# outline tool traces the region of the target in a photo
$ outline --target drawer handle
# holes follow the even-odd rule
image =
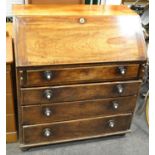
[[[117,88],[117,92],[120,94],[122,94],[124,90],[123,86],[120,84],[119,84],[115,87]]]
[[[52,90],[45,90],[44,93],[44,97],[48,100],[50,100],[52,98],[53,94]]]
[[[50,137],[52,134],[51,129],[49,128],[45,128],[43,131],[43,135],[46,137]]]
[[[48,117],[51,116],[52,112],[50,108],[46,108],[43,110],[43,114]]]
[[[114,101],[112,103],[113,105],[113,109],[116,110],[118,109],[119,105],[116,101]]]
[[[51,80],[53,76],[52,72],[50,71],[45,71],[44,74],[45,79],[47,80]]]
[[[126,69],[127,71],[126,67],[122,66],[119,66],[118,69],[119,74],[124,75],[126,74]]]
[[[109,122],[109,126],[110,128],[114,128],[115,127],[115,123],[114,120],[110,120]]]
[[[84,18],[80,18],[79,21],[80,24],[84,24],[86,21],[86,19]]]

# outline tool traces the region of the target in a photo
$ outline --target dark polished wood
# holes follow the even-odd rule
[[[39,124],[57,122],[62,121],[79,119],[86,118],[92,118],[96,116],[103,116],[120,114],[127,113],[132,113],[134,110],[136,103],[137,96],[132,96],[134,97],[127,97],[117,98],[98,100],[83,101],[75,102],[55,103],[45,105],[25,106],[22,107],[22,124],[24,125],[28,125]]]
[[[43,143],[44,142],[54,142],[52,141],[62,142],[66,140],[70,140],[75,139],[80,137],[82,138],[83,137],[100,136],[100,137],[105,135],[103,134],[112,133],[128,130],[130,128],[130,124],[132,116],[130,115],[123,115],[125,116],[106,117],[102,117],[90,119],[80,120],[70,121],[62,122],[51,124],[43,124],[35,126],[23,126],[23,144]],[[110,121],[114,122],[114,127],[110,127]],[[48,136],[47,137],[46,133],[49,133],[45,131],[48,131],[52,133]]]
[[[63,68],[59,68],[59,69],[55,67],[55,69],[53,68],[47,67],[40,69],[34,70],[26,69],[25,73],[23,77],[25,79],[25,83],[22,84],[23,88],[24,87],[41,86],[58,85],[73,83],[90,82],[97,81],[101,82],[106,81],[110,81],[127,80],[136,79],[138,78],[139,64],[122,64],[124,65],[118,64],[120,65],[104,65],[88,67],[89,66],[77,67],[68,68],[70,67]],[[121,70],[124,71],[122,75]],[[47,78],[49,77],[50,79]]]
[[[101,99],[113,97],[127,96],[136,95],[138,92],[141,82],[139,79],[139,81],[135,81],[117,82],[97,83],[85,84],[70,85],[62,86],[47,87],[27,88],[21,88],[21,105],[38,104],[44,104],[56,102],[60,102],[77,101],[82,100]],[[118,92],[118,90],[117,86],[119,86],[120,84],[123,88],[123,92],[121,93]],[[48,95],[51,96],[49,100],[47,97]]]
[[[14,34],[15,51],[18,106],[19,132],[20,147],[23,149],[30,147],[72,141],[120,134],[124,134],[129,131],[134,112],[136,101],[143,76],[143,71],[146,60],[146,51],[143,33],[141,28],[140,17],[134,12],[125,6],[121,5],[120,6],[74,5],[16,5],[13,7],[14,21]]]

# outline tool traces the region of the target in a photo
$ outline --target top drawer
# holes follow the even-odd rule
[[[139,66],[138,64],[126,64],[124,65],[113,65],[87,66],[79,67],[57,68],[53,68],[49,67],[49,68],[38,69],[34,70],[28,69],[24,71],[19,71],[19,75],[21,80],[20,82],[21,86],[25,87],[38,86],[43,86],[67,84],[79,83],[90,82],[94,82],[92,81],[99,82],[109,81],[126,80],[132,80],[137,79],[138,74]]]

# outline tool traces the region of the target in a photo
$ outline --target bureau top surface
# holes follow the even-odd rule
[[[124,6],[99,6],[95,5],[91,6],[85,5],[48,5],[28,5],[22,6],[16,5],[14,8],[14,32],[15,54],[16,67],[36,66],[57,65],[76,64],[95,63],[131,61],[142,61],[146,60],[145,46],[144,39],[142,32],[140,20],[139,16],[132,12],[131,10]]]

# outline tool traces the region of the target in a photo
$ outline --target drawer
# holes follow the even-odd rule
[[[56,68],[58,69],[47,68],[32,70],[27,69],[23,75],[19,75],[22,76],[23,76],[24,80],[23,81],[25,82],[21,82],[21,85],[24,87],[39,86],[46,86],[60,84],[80,83],[96,81],[110,81],[136,79],[138,75],[139,65],[137,64],[129,64],[123,65],[125,64],[121,65],[109,65],[103,66],[105,65],[99,66],[90,66],[84,67],[64,68]],[[21,73],[23,72],[21,71],[20,71]]]
[[[123,115],[125,116],[107,117],[100,117],[96,118],[79,120],[62,122],[50,124],[45,124],[34,126],[23,126],[23,143],[26,144],[40,143],[57,142],[62,142],[68,140],[66,141],[76,140],[84,138],[87,138],[103,136],[107,134],[111,134],[111,135],[117,132],[124,131],[128,130],[130,127],[131,119],[132,115]]]
[[[22,108],[22,124],[24,125],[28,125],[39,124],[56,122],[60,121],[73,120],[77,119],[90,118],[100,116],[114,115],[119,114],[128,113],[132,113],[134,110],[136,103],[137,96],[132,96],[134,97],[127,97],[108,99],[95,100],[87,101],[83,101],[69,102],[53,104],[44,105],[24,106]]]
[[[53,103],[74,101],[86,100],[97,99],[107,98],[123,96],[128,96],[137,94],[138,92],[141,81],[137,79],[137,81],[116,82],[97,83],[87,84],[68,85],[64,86],[45,87],[29,88],[21,88],[21,103],[22,105],[39,104]]]

